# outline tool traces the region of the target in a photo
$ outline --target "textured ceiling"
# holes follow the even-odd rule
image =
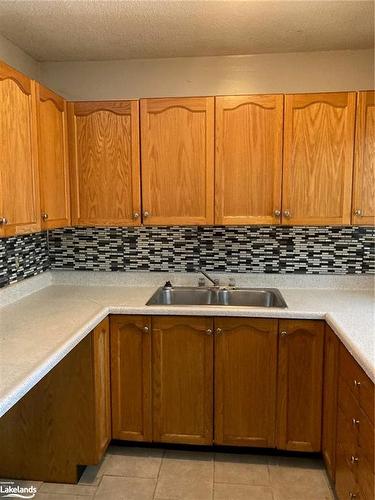
[[[369,48],[374,45],[374,3],[370,1],[303,0],[253,1],[208,0],[204,1],[161,1],[43,0],[0,0],[0,33],[39,61],[106,60],[120,59],[245,54]]]

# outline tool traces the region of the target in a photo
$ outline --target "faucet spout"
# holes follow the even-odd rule
[[[196,271],[202,274],[215,286],[219,286],[219,280],[217,279],[211,278],[209,274],[202,269],[201,268],[197,268]]]

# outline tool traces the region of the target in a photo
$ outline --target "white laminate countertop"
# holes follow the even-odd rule
[[[375,382],[375,311],[373,277],[367,276],[317,276],[253,274],[235,275],[238,286],[279,288],[289,308],[281,309],[211,306],[145,306],[147,301],[156,289],[169,279],[176,285],[196,285],[197,275],[184,273],[142,273],[70,272],[58,271],[44,273],[39,276],[8,287],[0,291],[0,417],[14,405],[103,319],[110,313],[120,314],[234,316],[288,318],[325,319],[371,379]],[[219,275],[222,280],[227,280],[229,275]]]

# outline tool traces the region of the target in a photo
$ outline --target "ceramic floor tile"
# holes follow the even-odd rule
[[[214,468],[213,453],[207,452],[172,451],[166,451],[162,463],[160,471],[160,476],[181,476],[205,480],[209,481],[213,481],[213,472]]]
[[[214,483],[214,500],[274,500],[272,488],[269,486],[259,486],[239,484]]]
[[[37,492],[44,493],[66,495],[91,496],[95,494],[96,490],[95,486],[75,484],[51,483],[43,483]]]
[[[104,461],[103,459],[102,463],[94,466],[87,466],[80,479],[78,484],[81,485],[93,486],[97,487],[99,484],[102,477],[102,473],[100,471]]]
[[[160,474],[157,484],[154,500],[203,500],[212,500],[213,490],[213,480],[206,480],[199,477],[194,478],[194,476],[189,474],[187,476],[179,474],[175,475],[164,475]]]
[[[96,500],[152,500],[154,495],[156,481],[152,479],[108,476],[103,476],[94,498]]]
[[[218,483],[244,484],[253,485],[269,485],[270,481],[268,465],[268,458],[260,455],[240,454],[234,454],[216,453],[215,457],[214,476],[214,481]]]
[[[97,473],[97,477],[100,477],[104,475],[129,477],[152,478],[157,478],[162,461],[163,454],[163,450],[127,447],[111,447]]]

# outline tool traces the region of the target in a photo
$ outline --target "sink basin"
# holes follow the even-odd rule
[[[286,308],[287,306],[281,294],[277,289],[263,288],[228,288],[202,287],[160,287],[152,296],[145,305],[174,305],[178,306],[185,305],[203,305],[226,306],[261,307],[276,308]]]

